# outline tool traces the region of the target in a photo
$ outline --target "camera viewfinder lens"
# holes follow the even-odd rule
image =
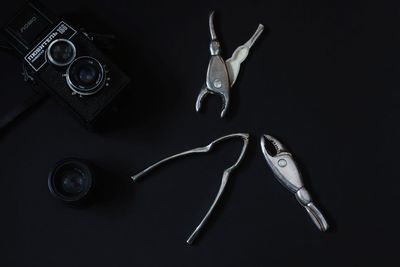
[[[76,55],[76,49],[74,45],[71,41],[64,39],[57,39],[50,44],[47,50],[47,57],[52,64],[58,66],[66,66],[68,65],[75,59]]]

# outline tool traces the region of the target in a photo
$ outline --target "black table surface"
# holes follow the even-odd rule
[[[398,173],[399,117],[400,2],[390,1],[223,1],[179,2],[93,1],[43,1],[44,5],[58,15],[94,32],[113,33],[118,37],[113,50],[107,53],[132,79],[128,96],[101,132],[94,133],[86,130],[52,99],[47,100],[12,126],[0,139],[2,232],[1,266],[288,266],[396,266],[399,232],[398,211],[400,179]],[[208,14],[211,9],[217,10],[216,26],[226,58],[252,35],[259,22],[267,28],[242,67],[240,78],[231,91],[231,105],[226,119],[220,119],[221,99],[216,96],[208,96],[201,113],[195,113],[195,101],[205,77],[209,56]],[[263,133],[274,135],[288,145],[300,163],[306,181],[317,203],[327,215],[331,228],[327,233],[320,233],[295,198],[277,182],[261,154],[259,142]],[[47,174],[56,162],[67,157],[77,157],[89,160],[102,169],[105,179],[92,206],[80,209],[66,207],[51,197],[47,187]],[[131,175],[166,156],[206,144],[218,137],[237,132],[251,133],[250,146],[240,168],[233,173],[220,204],[195,244],[189,247],[185,241],[204,215],[217,192],[223,170],[237,159],[241,145],[240,141],[231,141],[218,145],[212,153],[193,156],[166,164],[135,185],[130,179]],[[1,53],[0,75],[2,91],[0,105],[9,104],[30,90],[21,80],[19,64],[10,56]],[[23,0],[2,2],[0,22],[3,26]]]

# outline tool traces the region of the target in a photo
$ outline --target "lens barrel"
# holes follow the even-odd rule
[[[83,160],[73,158],[69,158],[59,162],[56,165],[49,174],[48,179],[48,186],[50,191],[53,196],[69,204],[79,204],[85,202],[93,189],[95,180],[94,176],[94,172],[91,164]]]
[[[52,64],[56,66],[63,67],[68,65],[72,63],[76,56],[76,50],[75,46],[71,41],[64,39],[57,39],[52,42],[49,46],[47,50],[47,54],[46,54],[48,59]]]
[[[91,95],[96,93],[104,87],[105,81],[105,73],[103,65],[99,61],[92,57],[87,56],[83,56],[78,58],[74,60],[68,68],[66,73],[66,77],[67,83],[71,90],[78,94],[83,95]]]

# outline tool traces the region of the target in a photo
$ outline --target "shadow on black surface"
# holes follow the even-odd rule
[[[112,172],[96,166],[97,172],[95,192],[93,196],[92,202],[92,206],[96,206],[103,212],[107,212],[108,215],[111,212],[114,216],[118,214],[123,214],[127,209],[131,207],[130,204],[133,200],[132,199],[136,195],[134,191],[134,187],[130,186],[132,182],[126,177],[117,175]]]

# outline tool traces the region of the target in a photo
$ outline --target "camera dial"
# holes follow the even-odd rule
[[[76,55],[76,50],[75,46],[71,41],[64,39],[57,39],[50,44],[47,50],[46,56],[52,64],[56,66],[63,67],[69,65],[75,59]]]
[[[87,95],[92,95],[100,91],[103,87],[109,85],[104,81],[109,80],[105,77],[107,72],[104,67],[99,61],[92,57],[87,56],[83,56],[74,60],[68,68],[65,75],[67,83],[70,88],[73,92],[73,94],[78,94],[82,96]]]

